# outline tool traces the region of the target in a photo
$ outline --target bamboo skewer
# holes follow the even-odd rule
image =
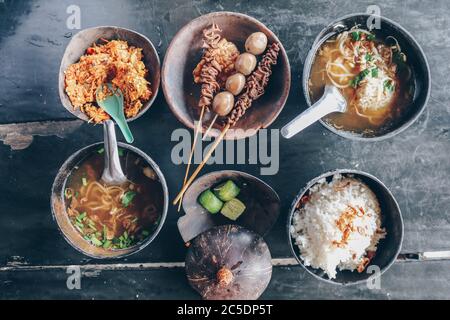
[[[209,126],[205,132],[203,136],[202,141],[204,141],[207,136],[209,132],[212,128],[214,124],[218,117],[218,115],[217,113],[211,122]]]
[[[173,202],[175,206],[182,198],[184,194],[193,181],[209,159],[219,144],[223,139],[230,127],[230,124],[227,124],[224,128],[221,133],[217,138],[214,143],[205,156],[203,160],[198,166],[189,179],[184,185],[183,187]]]
[[[195,128],[194,138],[191,150],[190,151],[188,162],[187,166],[183,183],[183,189],[185,185],[189,174],[191,164],[193,155],[195,150],[198,135],[201,130],[203,117],[204,115],[205,108],[203,105],[200,115],[199,120],[196,127]],[[178,213],[181,209],[182,202],[182,198],[181,197],[178,207]]]

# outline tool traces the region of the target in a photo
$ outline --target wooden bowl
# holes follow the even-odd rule
[[[167,49],[162,68],[162,86],[167,103],[174,114],[185,126],[194,129],[194,121],[199,118],[194,112],[200,96],[200,85],[193,83],[192,71],[200,60],[202,55],[202,30],[210,26],[214,21],[222,31],[222,36],[236,45],[241,52],[245,52],[244,45],[246,39],[251,33],[259,31],[267,35],[269,44],[277,41],[281,47],[277,64],[273,69],[273,73],[270,78],[269,84],[264,95],[254,102],[252,106],[232,129],[243,129],[241,130],[230,130],[224,139],[240,139],[254,135],[259,129],[268,127],[277,117],[285,105],[289,93],[291,78],[289,61],[285,50],[276,35],[258,20],[243,14],[231,12],[214,12],[195,19],[182,28],[175,36]],[[219,130],[211,130],[210,135],[215,136],[219,135]],[[208,126],[204,125],[203,133]],[[204,122],[209,123],[209,117]]]
[[[276,192],[268,185],[261,180],[249,174],[243,172],[230,170],[222,170],[209,173],[204,175],[198,179],[189,187],[184,196],[183,201],[183,208],[185,215],[178,220],[178,228],[183,239],[186,243],[201,233],[215,226],[234,224],[238,225],[255,232],[262,236],[266,235],[275,223],[280,213],[280,199]],[[197,200],[200,194],[205,190],[214,187],[227,180],[232,180],[241,187],[241,192],[237,198],[245,198],[246,211],[235,221],[230,220],[219,213],[213,215],[208,212],[199,204]]]
[[[128,42],[128,44],[138,48],[142,48],[144,63],[148,71],[147,79],[151,84],[152,96],[143,106],[136,116],[127,119],[128,122],[137,119],[149,109],[158,94],[160,82],[160,61],[155,48],[150,40],[146,37],[138,32],[123,28],[111,26],[101,26],[82,30],[77,33],[70,41],[66,49],[62,59],[59,71],[59,93],[61,101],[64,107],[71,113],[82,120],[89,121],[88,117],[78,109],[75,109],[65,91],[65,72],[70,65],[79,61],[80,57],[85,54],[87,49],[94,43],[100,43],[98,39],[117,40],[123,40]]]

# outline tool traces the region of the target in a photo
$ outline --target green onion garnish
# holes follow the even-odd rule
[[[104,244],[99,240],[97,239],[95,235],[91,235],[90,239],[92,243],[96,246],[101,246]]]
[[[123,206],[125,208],[129,206],[136,195],[136,192],[132,191],[127,191],[122,197],[121,201]]]
[[[371,72],[371,76],[374,78],[378,77],[378,68],[376,67],[372,69]]]
[[[111,247],[112,242],[110,240],[106,240],[103,244],[103,248],[108,249],[110,247]]]
[[[354,41],[356,41],[360,40],[360,32],[352,32],[351,35]]]
[[[103,154],[105,150],[104,149],[103,147],[101,148],[96,152],[99,154]]]
[[[394,84],[389,80],[385,80],[384,83],[384,89],[385,89],[391,92],[394,91]]]
[[[365,69],[359,73],[355,78],[350,81],[350,85],[354,88],[356,88],[359,84],[369,73],[370,72],[369,69]]]
[[[366,39],[370,41],[376,40],[374,39],[376,38],[374,34],[370,34],[368,35],[367,35]]]
[[[118,148],[118,152],[119,156],[123,156],[124,154],[124,149],[120,148]]]
[[[69,199],[72,197],[72,191],[73,193],[72,189],[68,188],[66,188],[64,192],[66,198]]]

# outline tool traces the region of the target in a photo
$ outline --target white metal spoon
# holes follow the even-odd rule
[[[283,137],[288,139],[306,128],[323,117],[334,112],[345,112],[347,109],[347,103],[345,99],[335,86],[327,85],[326,84],[323,96],[314,104],[309,108],[295,118],[281,129],[281,134]]]

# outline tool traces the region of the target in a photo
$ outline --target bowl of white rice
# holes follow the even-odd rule
[[[340,169],[323,174],[309,182],[296,198],[291,208],[288,224],[289,241],[291,249],[299,263],[312,275],[322,280],[333,283],[346,285],[360,283],[381,275],[394,263],[401,249],[403,237],[403,222],[400,209],[393,195],[389,190],[379,179],[365,172],[354,170]]]

